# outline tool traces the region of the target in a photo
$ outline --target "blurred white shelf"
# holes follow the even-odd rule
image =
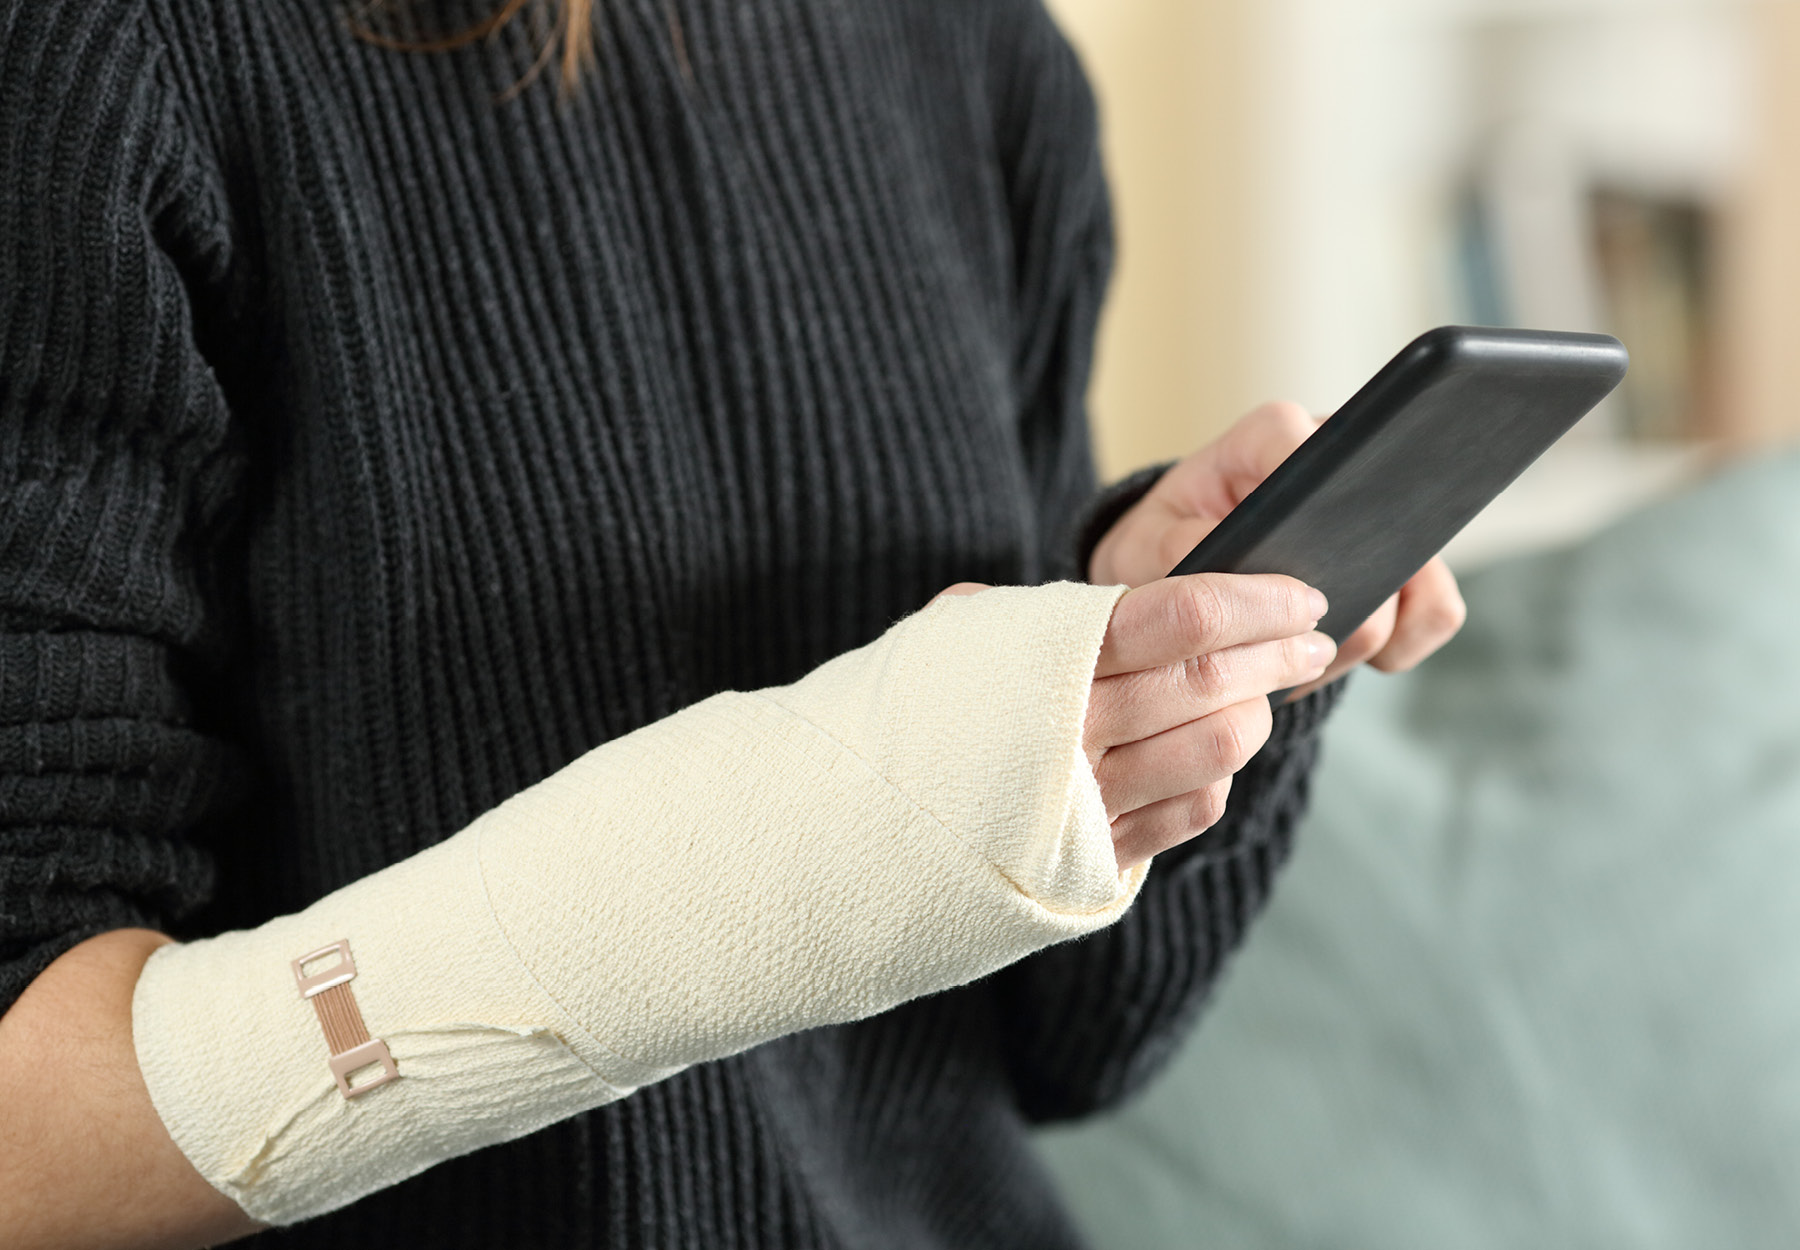
[[[1715,13],[1725,10],[1748,8],[1759,0],[1360,0],[1367,10],[1421,20],[1452,21],[1539,21],[1621,16],[1631,18],[1675,12]]]
[[[1501,558],[1568,545],[1585,537],[1630,512],[1675,493],[1705,474],[1717,461],[1716,451],[1702,445],[1637,444],[1575,435],[1553,448],[1478,516],[1449,546],[1444,554],[1454,569],[1465,572]]]

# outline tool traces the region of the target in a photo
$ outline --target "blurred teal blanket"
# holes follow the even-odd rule
[[[1415,675],[1359,678],[1329,728],[1311,815],[1292,866],[1191,1044],[1149,1093],[1117,1116],[1044,1136],[1045,1153],[1096,1246],[1262,1250],[1516,1250],[1521,1247],[1745,1248],[1800,1246],[1800,455],[1743,465],[1574,549],[1494,566],[1466,580],[1472,621],[1460,638]]]

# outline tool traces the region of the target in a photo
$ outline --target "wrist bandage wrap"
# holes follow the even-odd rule
[[[1080,741],[1093,668],[1119,589],[1062,584],[945,598],[789,687],[717,696],[588,753],[438,845],[259,928],[158,950],[143,971],[133,1001],[134,1044],[154,1105],[179,1147],[206,1178],[260,1221],[282,1225],[328,1211],[456,1155],[522,1135],[683,1069],[800,1029],[866,1017],[910,999],[979,978],[1046,945],[1108,925],[1129,907],[1145,871],[1117,872],[1107,819]],[[361,1070],[332,1070],[341,1046]]]

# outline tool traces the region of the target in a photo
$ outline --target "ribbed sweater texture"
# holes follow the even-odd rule
[[[871,638],[954,580],[1030,583],[1077,572],[1081,518],[1114,516],[1146,482],[1095,498],[1082,398],[1111,245],[1091,97],[1072,54],[1036,0],[601,0],[594,72],[566,99],[548,78],[503,99],[536,58],[542,15],[459,52],[412,55],[358,41],[332,0],[0,0],[0,1008],[61,952],[92,933],[141,923],[191,937],[279,915],[434,843],[591,747],[724,689],[780,684]],[[1328,696],[1281,711],[1272,743],[1239,777],[1224,824],[1159,864],[1125,922],[977,983],[863,1023],[797,1035],[683,1075],[523,1140],[449,1163],[337,1214],[259,1240],[316,1247],[1063,1247],[1077,1242],[1028,1147],[1028,1124],[1104,1108],[1142,1084],[1182,1036],[1284,859]],[[484,15],[480,3],[419,1],[369,11],[399,35],[441,32]]]

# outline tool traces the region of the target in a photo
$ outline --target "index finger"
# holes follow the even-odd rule
[[[1193,657],[1239,645],[1282,639],[1309,632],[1327,610],[1326,596],[1297,579],[1277,574],[1252,575],[1205,573],[1163,579],[1128,591],[1117,604],[1102,644],[1095,672],[1096,678],[1183,663]]]

